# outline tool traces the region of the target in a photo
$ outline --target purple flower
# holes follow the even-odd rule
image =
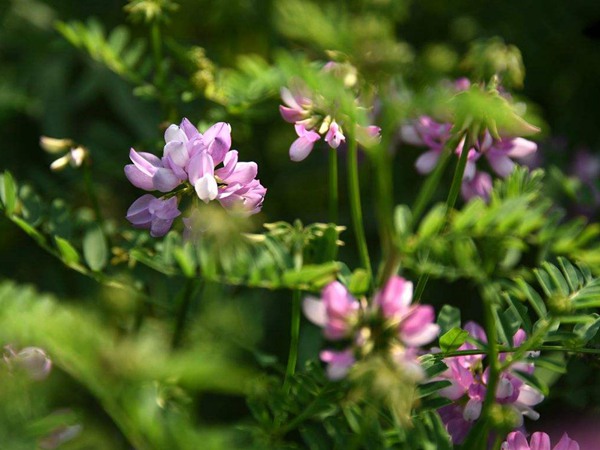
[[[518,159],[527,157],[537,151],[537,144],[531,141],[519,137],[513,138],[493,139],[488,131],[486,131],[478,146],[478,151],[486,157],[492,169],[501,177],[507,177],[513,170],[515,165],[512,159],[514,158]]]
[[[463,179],[461,186],[461,196],[467,201],[475,197],[480,197],[487,201],[489,198],[493,185],[492,177],[486,172],[476,171],[474,175],[471,179]]]
[[[297,123],[307,118],[310,113],[310,108],[312,103],[310,99],[297,93],[298,94],[292,94],[292,92],[283,86],[280,91],[282,100],[288,106],[279,106],[279,108],[282,118],[289,123]]]
[[[440,415],[455,444],[460,444],[475,421],[479,419],[486,394],[489,374],[489,369],[483,369],[483,361],[485,354],[444,358],[448,368],[439,379],[448,380],[451,384],[438,393],[456,403],[440,408]],[[534,420],[539,419],[539,414],[531,408],[543,400],[544,396],[536,389],[530,386],[517,376],[514,371],[519,371],[532,374],[534,369],[533,364],[522,361],[516,361],[507,369],[500,374],[495,394],[496,401],[514,409],[520,419],[518,426],[522,426],[522,417],[526,416]],[[465,326],[471,337],[484,344],[488,341],[484,331],[478,324],[469,321]],[[526,338],[525,332],[519,329],[513,338],[513,346],[521,345]],[[465,342],[458,350],[472,350],[480,347],[469,342]],[[503,362],[506,358],[505,354],[498,357]]]
[[[150,229],[151,236],[156,237],[164,236],[168,232],[172,225],[174,219],[181,214],[177,207],[177,197],[172,197],[166,200],[157,198],[149,194],[145,194],[136,200],[130,207],[127,212],[126,218],[137,228]]]
[[[259,181],[255,179],[245,184],[235,183],[220,189],[218,196],[218,200],[223,207],[229,210],[238,211],[245,215],[250,215],[258,213],[262,208],[267,189]]]
[[[342,351],[324,350],[320,353],[320,359],[327,364],[326,372],[329,379],[336,381],[345,377],[352,366],[356,361],[352,349],[347,349]]]
[[[532,434],[529,444],[528,443],[526,437],[519,431],[509,433],[506,440],[502,445],[502,450],[551,450],[551,444],[549,436],[545,433],[541,432],[537,432]],[[579,450],[579,446],[577,442],[568,437],[567,433],[564,433],[559,442],[554,446],[552,450]]]
[[[439,326],[433,322],[435,320],[433,307],[429,305],[411,305],[412,299],[413,287],[412,283],[399,276],[392,276],[381,291],[377,292],[374,297],[374,306],[379,307],[384,317],[397,324],[400,339],[407,347],[418,347],[429,343],[439,334]]]
[[[341,127],[337,124],[335,120],[333,120],[330,125],[327,133],[324,139],[329,145],[331,148],[336,149],[338,148],[341,142],[345,142],[345,136],[343,135]]]
[[[351,346],[343,352],[339,353],[328,351],[323,353],[321,359],[329,364],[328,373],[332,372],[341,377],[345,375],[349,366],[353,364],[355,353],[364,357],[372,352],[384,352],[384,356],[401,368],[407,379],[417,381],[423,378],[424,373],[418,361],[418,347],[430,342],[438,335],[439,327],[433,323],[434,317],[433,307],[426,305],[412,305],[412,283],[398,276],[393,276],[381,291],[376,293],[371,308],[365,302],[361,303],[350,294],[346,287],[336,281],[329,284],[322,291],[321,299],[308,297],[304,299],[303,310],[306,317],[315,324],[323,328],[324,337],[332,341],[351,340]],[[384,338],[381,342],[372,340]],[[391,335],[388,330],[394,331]]]
[[[181,183],[181,179],[168,167],[164,166],[162,161],[156,156],[152,154],[144,152],[137,152],[132,148],[129,155],[133,163],[125,166],[125,174],[129,181],[136,187],[149,191],[158,190],[162,192],[168,192],[174,189]]]
[[[334,340],[340,340],[350,337],[358,316],[359,303],[348,291],[342,284],[336,281],[329,284],[322,290],[322,301],[309,297],[304,299],[303,306],[303,310],[307,318],[317,325],[324,328],[324,334],[327,339]]]
[[[320,139],[320,135],[314,131],[307,130],[303,124],[295,124],[295,131],[299,137],[293,142],[289,150],[290,160],[298,162],[304,160],[310,153],[314,147],[314,143]]]

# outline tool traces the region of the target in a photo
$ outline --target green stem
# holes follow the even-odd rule
[[[299,336],[301,313],[301,291],[297,289],[293,291],[292,304],[291,332],[290,345],[284,385],[284,391],[289,391],[291,379],[294,376],[297,363],[298,350],[299,344]]]
[[[453,155],[456,148],[464,136],[464,132],[451,137],[445,145],[439,160],[434,170],[426,180],[412,208],[413,222],[416,223],[420,218],[435,192],[448,163]]]
[[[470,134],[467,134],[466,141],[460,156],[454,175],[447,200],[446,204],[449,210],[454,207],[460,191],[465,170],[471,145],[471,138]]]
[[[415,211],[413,211],[413,220],[415,223],[422,213],[425,206],[429,201],[438,184],[447,161],[454,152],[454,150],[460,141],[465,137],[465,143],[458,162],[456,166],[452,182],[446,202],[446,217],[455,205],[461,187],[468,158],[469,151],[471,144],[470,134],[463,132],[458,134],[453,138],[449,140],[444,149],[443,159],[438,164],[434,172],[428,179],[422,191],[423,196],[420,195],[415,203]],[[414,298],[420,300],[429,279],[429,274],[422,274],[419,278],[415,289]]]
[[[358,170],[357,145],[353,135],[348,135],[348,181],[349,197],[351,209],[351,214],[353,227],[359,253],[360,262],[371,278],[373,277],[364,228],[363,223]]]
[[[330,148],[329,151],[329,222],[338,224],[338,162],[337,149]]]
[[[496,321],[494,315],[494,292],[489,290],[485,290],[482,295],[483,299],[484,313],[484,323],[488,344],[487,348],[488,364],[489,373],[486,392],[482,408],[481,416],[489,428],[490,413],[496,397],[496,392],[500,374],[500,365],[498,347]],[[487,438],[488,433],[485,432],[481,435],[485,438]],[[485,447],[485,442],[480,443]]]

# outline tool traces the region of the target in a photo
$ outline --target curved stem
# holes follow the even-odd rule
[[[348,138],[348,185],[351,210],[352,223],[359,253],[359,256],[362,267],[367,271],[370,277],[371,283],[373,278],[371,266],[366,239],[363,223],[358,171],[357,150],[357,143],[351,134]]]
[[[83,165],[83,172],[85,185],[87,190],[98,225],[102,228],[103,226],[103,218],[99,204],[98,198],[96,192],[93,182],[91,174],[91,170],[89,161],[85,161]]]
[[[337,149],[331,148],[329,150],[329,222],[337,224],[338,220],[338,162]]]

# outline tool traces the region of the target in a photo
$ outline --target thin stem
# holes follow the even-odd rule
[[[497,386],[500,374],[500,364],[499,359],[496,323],[494,315],[494,293],[488,289],[483,292],[484,320],[485,329],[488,342],[487,350],[489,375],[488,377],[486,393],[482,408],[481,416],[487,425],[491,409],[495,401]],[[486,437],[487,433],[483,432],[482,436]]]
[[[331,148],[329,150],[329,222],[337,224],[338,220],[338,162],[337,149]]]
[[[353,227],[359,253],[361,264],[370,276],[372,281],[372,271],[363,223],[358,170],[357,143],[351,134],[348,138],[348,186],[352,220]]]
[[[460,191],[465,171],[471,144],[471,135],[467,133],[467,138],[460,155],[459,161],[456,168],[446,203],[448,210],[454,207]]]
[[[464,138],[464,133],[457,134],[446,143],[439,160],[434,170],[426,180],[412,208],[413,222],[416,223],[424,211],[427,205],[430,201],[438,186],[442,176],[458,144]]]
[[[455,170],[452,182],[446,202],[446,217],[455,205],[462,183],[467,162],[471,141],[470,134],[463,132],[457,134],[454,138],[449,140],[444,149],[443,158],[438,164],[434,172],[428,179],[422,191],[423,195],[418,197],[415,206],[416,214],[413,210],[413,221],[416,221],[420,216],[425,206],[429,201],[438,184],[447,161],[454,152],[454,150],[460,141],[466,136],[466,141],[457,164]],[[423,274],[419,277],[415,291],[414,298],[420,300],[429,279],[429,274]]]
[[[301,289],[294,289],[292,295],[292,312],[290,330],[290,346],[288,354],[288,362],[286,370],[286,374],[284,384],[284,390],[287,392],[290,388],[291,379],[294,375],[296,370],[299,342],[299,335],[301,316]],[[294,244],[294,266],[295,270],[301,270],[303,263],[303,243],[301,238]],[[302,226],[298,220],[295,226],[301,230]]]
[[[291,379],[295,373],[297,361],[299,341],[299,336],[301,313],[301,291],[297,289],[293,291],[292,304],[291,333],[288,361],[284,386],[285,391],[289,391]]]

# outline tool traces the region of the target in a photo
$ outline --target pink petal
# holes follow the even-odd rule
[[[508,436],[506,442],[507,446],[503,447],[503,450],[530,450],[530,448],[525,437],[522,433],[517,431],[518,432],[511,432]]]
[[[212,156],[215,166],[223,161],[224,157],[231,147],[231,126],[227,123],[223,122],[219,122],[210,127],[203,135],[203,140],[208,152]]]
[[[436,166],[440,156],[440,150],[429,150],[421,155],[417,160],[415,164],[417,171],[421,174],[426,174],[431,172]]]
[[[580,450],[579,444],[575,441],[569,438],[567,434],[568,433],[564,433],[562,437],[553,450]]]
[[[187,137],[184,131],[178,126],[172,123],[165,131],[164,138],[166,143],[173,142],[171,141],[187,142]]]
[[[129,164],[124,167],[124,173],[127,178],[134,186],[147,191],[154,191],[154,185],[151,176],[143,172],[137,167],[133,164]]]
[[[504,177],[508,176],[513,170],[515,165],[513,161],[509,157],[504,154],[491,151],[486,154],[489,163],[492,168],[499,176]]]
[[[280,105],[279,110],[282,117],[285,121],[291,123],[295,123],[305,118],[305,114],[304,111],[291,108]]]
[[[540,432],[536,432],[531,435],[530,441],[530,450],[550,450],[551,446],[550,438],[546,433]]]
[[[308,156],[312,150],[314,146],[314,141],[309,140],[305,137],[299,137],[294,141],[290,147],[289,151],[289,155],[291,160],[297,162],[304,160]]]
[[[513,158],[522,158],[527,156],[537,151],[537,145],[535,142],[531,141],[521,138],[516,138],[512,140],[513,147],[509,150],[508,155]]]

